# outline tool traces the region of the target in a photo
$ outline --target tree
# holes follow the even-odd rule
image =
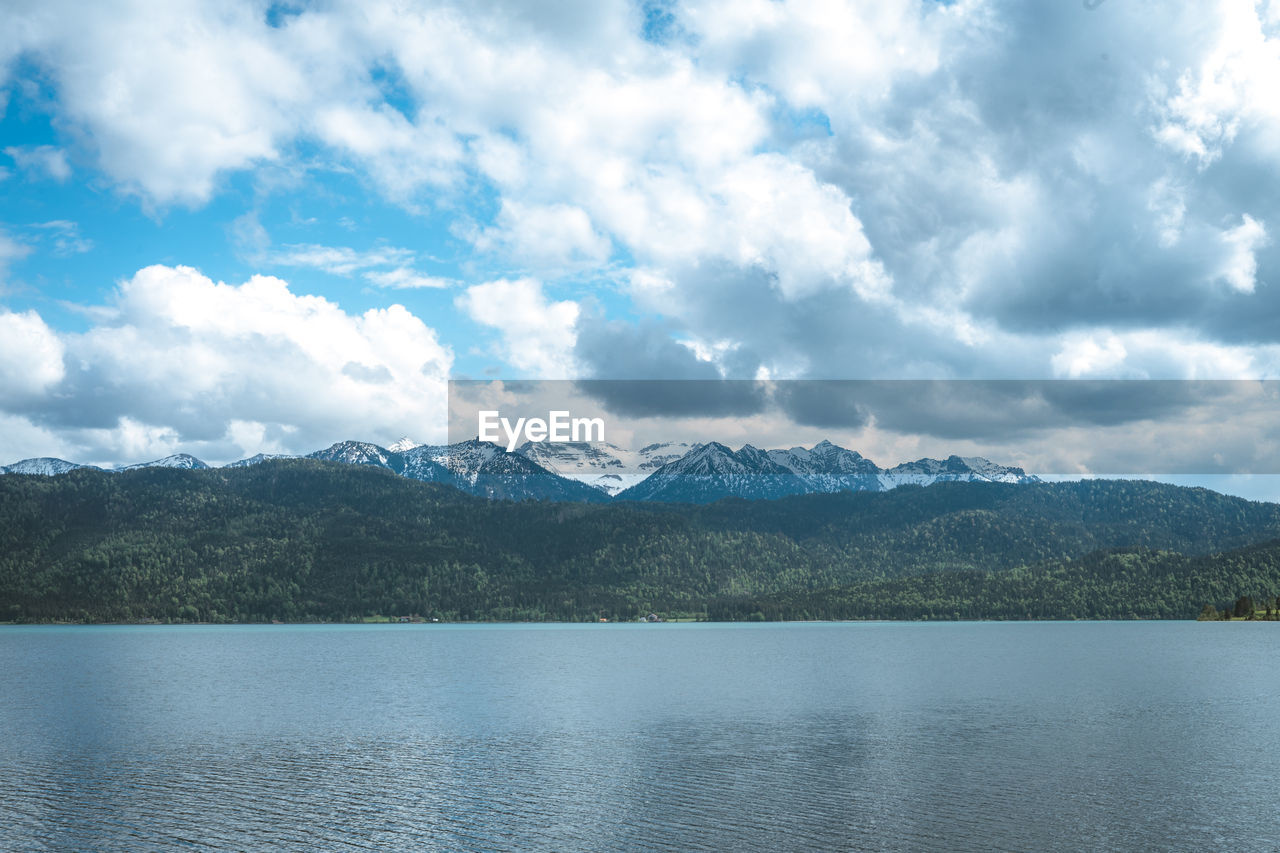
[[[1205,604],[1200,613],[1197,621],[1209,621],[1218,620],[1220,616],[1219,612],[1215,606],[1211,604]]]
[[[1237,599],[1234,609],[1234,615],[1238,618],[1252,618],[1255,611],[1254,603],[1251,597],[1246,595]]]

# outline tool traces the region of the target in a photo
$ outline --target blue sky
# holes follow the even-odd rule
[[[42,454],[112,466],[185,450],[217,463],[261,452],[306,452],[344,438],[442,440],[447,378],[1275,378],[1279,371],[1280,172],[1280,4],[909,2],[629,2],[313,3],[209,2],[85,4],[10,0],[0,45],[0,463]],[[1219,436],[1243,444],[1272,441],[1252,423]]]

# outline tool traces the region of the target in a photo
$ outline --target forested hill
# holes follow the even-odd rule
[[[801,496],[771,501],[724,500],[708,506],[490,501],[372,468],[290,459],[237,469],[181,470],[155,468],[112,474],[83,469],[56,477],[13,475],[0,476],[0,620],[344,620],[378,614],[463,619],[626,619],[650,612],[702,614],[717,618],[997,618],[1123,616],[1195,617],[1202,605],[1248,594],[1263,598],[1280,590],[1272,545],[1211,557],[1280,536],[1280,508],[1205,491],[1132,480],[1045,484],[945,483],[883,492]]]

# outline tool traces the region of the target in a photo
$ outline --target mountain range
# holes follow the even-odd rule
[[[625,500],[707,504],[726,497],[771,499],[800,494],[885,491],[904,484],[926,485],[944,481],[1020,483],[1040,482],[1020,468],[1000,465],[980,457],[950,456],[944,460],[926,458],[883,469],[857,452],[823,441],[811,448],[763,450],[747,445],[736,451],[720,443],[656,443],[631,451],[605,443],[526,443],[510,454],[497,445],[475,439],[448,445],[422,445],[404,437],[389,447],[358,441],[342,441],[306,456],[325,461],[383,468],[410,479],[450,485],[466,493],[489,498],[598,502]],[[49,457],[28,459],[0,468],[0,473],[56,475],[87,466]],[[212,467],[188,454],[178,454],[114,470],[126,471],[148,468],[206,469]],[[259,454],[224,466],[236,469],[288,456],[277,454]]]
[[[1280,504],[1256,503],[1199,489],[1142,481],[1101,480],[1055,483],[940,482],[933,485],[697,505],[648,501],[572,502],[489,500],[399,475],[378,464],[340,464],[307,458],[215,469],[144,468],[120,475],[86,468],[55,477],[0,476],[0,622],[113,621],[245,622],[354,620],[407,614],[450,620],[633,620],[651,613],[705,619],[1193,618],[1208,604],[1222,608],[1246,595],[1270,608],[1280,589]]]

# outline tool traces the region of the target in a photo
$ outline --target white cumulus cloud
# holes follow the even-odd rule
[[[343,438],[391,439],[406,433],[442,439],[446,381],[453,357],[431,328],[399,304],[353,316],[323,297],[294,293],[283,279],[257,275],[238,285],[216,282],[189,267],[150,266],[122,282],[109,309],[98,313],[96,323],[84,333],[54,335],[35,313],[0,315],[6,351],[5,390],[23,395],[27,405],[14,410],[61,434],[88,459],[135,461],[181,448],[218,462],[266,449],[306,452]]]
[[[35,311],[16,313],[0,309],[0,399],[13,400],[39,395],[64,377],[64,347],[56,334]]]
[[[498,280],[470,287],[456,298],[457,306],[479,324],[498,330],[501,340],[498,352],[509,364],[533,378],[556,379],[571,378],[578,373],[573,356],[580,306],[572,300],[551,301],[546,298],[540,281],[529,278],[512,280]]]

